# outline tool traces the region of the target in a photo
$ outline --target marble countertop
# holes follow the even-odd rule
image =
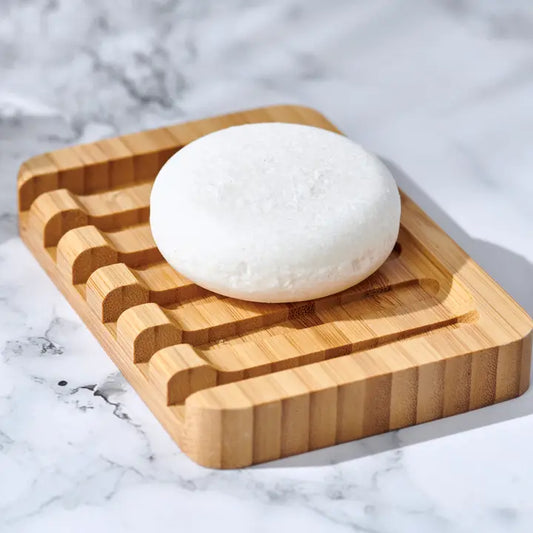
[[[392,167],[400,185],[532,314],[533,310],[533,10],[530,0],[501,2],[468,0],[355,2],[347,0],[203,1],[1,0],[0,13],[0,532],[206,531],[261,532],[281,531],[334,532],[529,532],[533,530],[533,389],[518,399],[470,413],[238,471],[213,471],[197,466],[181,453],[123,378],[17,237],[15,183],[19,163],[33,154],[80,142],[244,108],[277,103],[301,103],[319,109],[349,136],[382,156]]]

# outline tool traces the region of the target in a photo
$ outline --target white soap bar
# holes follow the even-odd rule
[[[312,299],[335,293],[356,284],[377,270],[393,249],[399,231],[400,201],[398,190],[392,175],[380,160],[344,136],[314,127],[282,123],[260,123],[232,127],[209,134],[189,144],[172,156],[159,172],[151,194],[151,229],[158,248],[171,266],[198,285],[218,293],[240,299],[264,302],[288,302]]]

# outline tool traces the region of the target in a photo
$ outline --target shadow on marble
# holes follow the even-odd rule
[[[456,223],[395,164],[382,158],[393,174],[400,188],[416,203],[481,266],[487,272],[524,308],[529,315],[533,317],[533,284],[526,281],[533,279],[533,265],[524,257],[503,247],[483,240],[472,238]]]
[[[252,468],[275,468],[321,466],[335,464],[370,456],[419,444],[425,441],[436,439],[533,414],[533,386],[528,391],[518,398],[498,404],[458,415],[411,427],[286,458],[269,463],[258,465]],[[528,284],[526,280],[533,280],[533,265],[525,258],[503,247],[484,241],[472,238],[463,230],[396,165],[384,158],[385,163],[393,173],[400,188],[408,195],[476,261],[531,315],[533,315],[533,282]]]

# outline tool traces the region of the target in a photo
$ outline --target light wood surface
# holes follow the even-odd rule
[[[529,385],[532,322],[525,312],[469,257],[408,198],[402,194],[401,232],[394,252],[376,274],[360,284],[341,293],[310,302],[283,304],[258,304],[225,298],[197,287],[165,264],[153,241],[148,222],[150,186],[160,167],[176,150],[203,134],[236,124],[271,121],[303,123],[337,131],[320,113],[304,107],[280,106],[248,111],[104,140],[36,156],[22,164],[18,179],[20,233],[26,244],[123,373],[185,453],[200,464],[217,468],[242,467],[459,413],[522,395]]]

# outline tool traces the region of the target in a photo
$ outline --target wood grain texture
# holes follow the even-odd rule
[[[532,321],[521,308],[403,193],[401,230],[395,250],[379,271],[362,283],[338,294],[309,302],[285,304],[256,304],[219,296],[194,285],[164,262],[153,241],[148,223],[150,189],[155,176],[166,160],[188,142],[217,129],[244,123],[275,121],[307,124],[337,131],[322,115],[310,108],[278,105],[99,141],[33,157],[21,165],[18,181],[20,236],[120,369],[181,448],[199,464],[217,468],[242,467],[448,416],[516,397],[529,387]]]

